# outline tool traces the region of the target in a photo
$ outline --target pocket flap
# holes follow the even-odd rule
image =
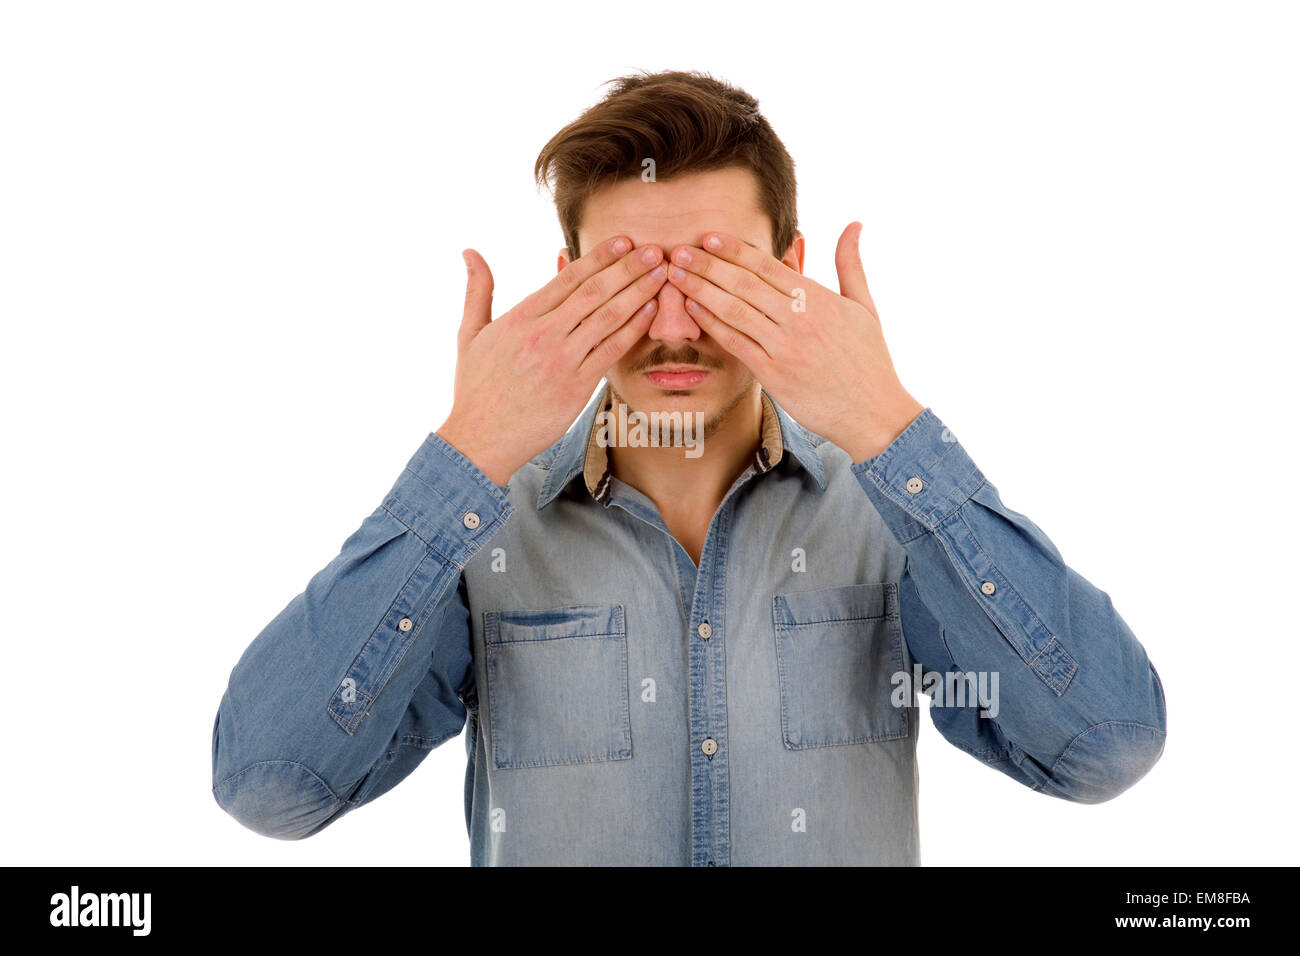
[[[871,583],[776,595],[773,602],[773,620],[778,628],[830,622],[888,617],[888,606],[885,583]]]
[[[560,608],[537,610],[490,611],[484,613],[484,627],[485,639],[488,644],[500,644],[522,641],[550,640],[561,638],[614,636],[625,634],[622,605],[571,605]]]

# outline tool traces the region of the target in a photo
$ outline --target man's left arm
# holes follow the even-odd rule
[[[1099,802],[1120,794],[1144,775],[1163,753],[1166,727],[1163,689],[1146,653],[1105,594],[1064,563],[1056,547],[1030,519],[1009,509],[941,420],[902,388],[889,355],[858,251],[861,223],[850,223],[836,246],[839,295],[804,275],[802,236],[778,260],[734,236],[710,232],[700,246],[675,247],[668,279],[686,296],[686,307],[704,332],[745,363],[775,400],[800,423],[844,449],[856,464],[852,470],[908,557],[897,589],[904,633],[915,660],[944,676],[958,671],[997,680],[998,700],[990,707],[930,707],[932,720],[949,741],[1035,790],[1081,802]]]
[[[1008,508],[944,423],[927,407],[880,453],[854,465],[852,471],[907,556],[899,597],[903,629],[915,658],[941,676],[956,672],[973,675],[980,689],[995,688],[993,699],[963,707],[938,699],[929,708],[937,728],[952,743],[1031,788],[1076,802],[1095,803],[1115,797],[1143,777],[1163,753],[1166,727],[1165,701],[1159,677],[1138,640],[1105,594],[1064,562],[1056,546],[1032,520]]]

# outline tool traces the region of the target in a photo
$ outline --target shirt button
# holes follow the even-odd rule
[[[716,753],[718,746],[716,741],[711,738],[706,738],[701,744],[701,749],[704,754],[711,756]]]
[[[924,486],[923,481],[918,477],[910,477],[905,486],[907,491],[912,494],[916,494],[920,492]]]
[[[996,588],[993,582],[989,581],[984,581],[981,585],[981,591],[986,595],[991,595],[995,592]]]
[[[413,623],[410,618],[404,616],[398,623],[398,627],[401,631],[406,632],[411,630],[413,626]]]
[[[476,530],[480,525],[480,518],[477,513],[470,511],[465,514],[462,520],[465,527],[470,530]]]
[[[700,624],[697,629],[698,635],[703,639],[708,640],[711,636],[711,625],[706,621]]]

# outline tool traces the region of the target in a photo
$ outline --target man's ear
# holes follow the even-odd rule
[[[557,263],[557,274],[562,271],[569,263],[569,258],[567,248],[563,248],[558,252]]]
[[[805,252],[805,242],[802,233],[797,231],[795,238],[781,260],[786,266],[802,274]]]

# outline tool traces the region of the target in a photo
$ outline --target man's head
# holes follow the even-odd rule
[[[749,94],[699,73],[669,72],[620,78],[603,100],[555,135],[540,153],[534,169],[539,182],[551,185],[567,247],[558,257],[559,269],[610,235],[627,235],[637,245],[656,244],[668,255],[678,244],[700,245],[709,230],[734,234],[801,271],[804,245],[797,229],[794,163]],[[701,331],[685,307],[684,296],[669,282],[658,294],[658,311],[644,341],[631,349],[607,376],[617,396],[635,410],[703,411],[710,432],[727,412],[755,391],[750,371]],[[696,385],[654,383],[649,370],[689,366],[709,373]]]

